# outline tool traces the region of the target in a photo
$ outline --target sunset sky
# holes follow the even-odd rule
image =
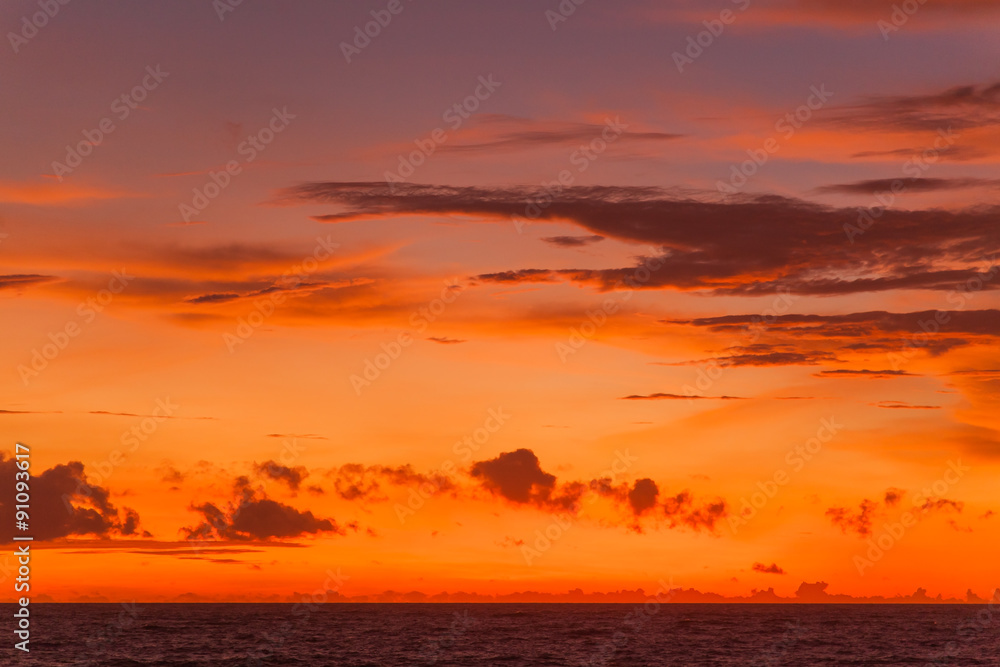
[[[1,540],[11,542],[15,441],[32,450],[33,595],[52,600],[280,600],[326,587],[350,598],[391,591],[425,594],[656,590],[658,582],[732,597],[767,588],[792,598],[803,582],[826,582],[829,594],[987,596],[999,585],[1000,365],[1000,74],[999,5],[991,0],[895,3],[890,0],[504,1],[68,3],[46,16],[37,1],[10,0],[0,10],[5,28],[0,169],[0,327]],[[0,557],[4,599],[11,598],[12,557]]]

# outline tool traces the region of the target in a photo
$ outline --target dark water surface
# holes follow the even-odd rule
[[[229,666],[246,665],[321,666],[502,665],[507,666],[630,665],[754,665],[783,666],[838,665],[1000,665],[1000,608],[969,605],[830,605],[668,604],[647,606],[632,604],[325,604],[309,608],[283,604],[32,604],[30,655],[13,649],[12,606],[5,604],[8,644],[0,649],[0,664],[135,666]]]

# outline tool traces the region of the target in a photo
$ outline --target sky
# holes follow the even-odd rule
[[[286,600],[317,590],[351,599],[504,599],[515,594],[596,600],[669,586],[695,599],[849,600],[983,599],[997,587],[1000,359],[999,297],[1000,90],[996,3],[980,0],[916,2],[808,0],[411,2],[301,2],[43,3],[13,0],[0,9],[5,27],[0,168],[0,393],[2,542],[14,544],[15,442],[29,450],[35,600]],[[11,556],[0,560],[5,600],[13,597]]]

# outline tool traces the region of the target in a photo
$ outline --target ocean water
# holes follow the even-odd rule
[[[9,644],[0,650],[0,664],[64,665],[226,667],[261,665],[302,666],[475,666],[665,665],[692,666],[766,665],[770,666],[855,665],[903,666],[944,665],[1000,665],[1000,609],[969,605],[926,605],[566,604],[327,604],[310,608],[285,604],[32,604],[30,655],[13,649],[12,633],[6,632]]]

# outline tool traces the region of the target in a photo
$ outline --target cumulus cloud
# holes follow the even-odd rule
[[[434,487],[436,491],[453,491],[457,488],[455,482],[445,474],[438,472],[426,474],[417,472],[410,464],[398,466],[372,465],[368,466],[356,463],[348,463],[327,472],[326,476],[333,481],[335,493],[343,500],[381,502],[389,500],[383,489],[385,485],[401,487],[421,487],[428,484]]]
[[[706,530],[714,533],[716,523],[728,515],[728,507],[726,502],[721,499],[695,507],[693,497],[689,491],[684,491],[674,496],[667,498],[663,505],[664,512],[670,523],[670,527],[685,526],[697,531]]]
[[[293,468],[280,464],[272,460],[269,460],[263,463],[254,464],[253,469],[257,475],[273,480],[285,483],[293,491],[297,491],[303,480],[310,474],[306,468],[301,466]]]
[[[502,453],[494,459],[474,463],[471,470],[471,475],[480,480],[485,488],[513,502],[544,504],[549,501],[556,484],[556,476],[542,471],[538,458],[531,450],[522,448],[511,452]]]
[[[770,574],[783,575],[787,573],[775,563],[768,565],[759,562],[755,562],[752,567],[753,571],[761,573]]]
[[[628,493],[628,502],[634,514],[638,516],[655,507],[659,493],[659,489],[656,483],[652,479],[644,478],[636,481],[631,489]]]
[[[865,537],[871,534],[872,518],[878,506],[877,502],[866,499],[860,505],[858,511],[854,512],[847,508],[837,507],[827,509],[825,514],[835,526],[840,527],[844,534],[853,533],[860,537]]]
[[[140,534],[138,513],[130,508],[117,509],[110,501],[110,492],[107,488],[86,482],[85,465],[77,460],[60,464],[38,474],[32,474],[30,481],[31,508],[30,519],[31,534],[36,541],[48,541],[76,535],[90,535],[102,537],[123,536],[136,536]],[[20,471],[15,458],[7,458],[5,453],[0,452],[0,524],[11,527],[15,525],[15,495],[16,473]],[[2,543],[11,542],[9,530],[0,536]]]
[[[893,487],[891,487],[885,491],[884,501],[885,505],[890,508],[895,507],[901,500],[906,493],[905,490]]]
[[[181,530],[188,540],[206,540],[239,541],[284,539],[324,533],[345,534],[346,530],[331,519],[316,517],[311,511],[298,509],[270,499],[263,493],[252,488],[247,477],[238,477],[234,484],[235,499],[224,509],[211,502],[192,505],[191,509],[203,516],[202,523]],[[348,527],[356,529],[356,524],[348,524]]]

